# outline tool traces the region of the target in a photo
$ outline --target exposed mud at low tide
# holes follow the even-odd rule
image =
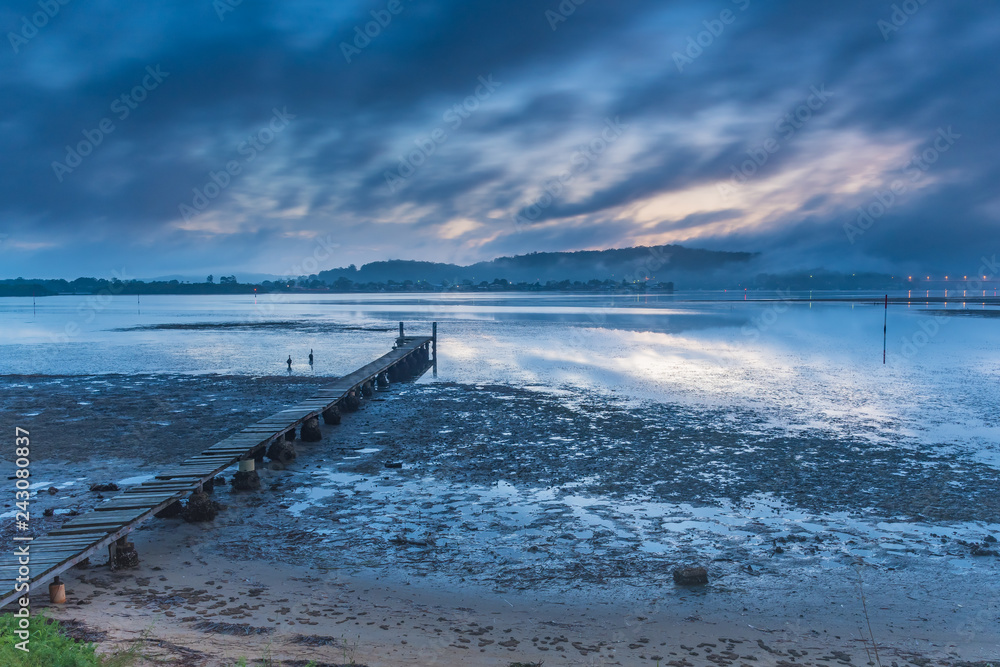
[[[378,472],[384,460],[403,460],[411,469],[410,476],[431,475],[436,479],[462,485],[491,485],[503,479],[520,487],[572,489],[574,494],[642,501],[713,504],[721,498],[736,506],[749,505],[762,494],[775,496],[793,506],[814,512],[841,511],[917,520],[988,521],[1000,518],[1000,494],[996,494],[997,470],[984,464],[962,460],[949,449],[911,443],[901,436],[888,442],[859,433],[853,438],[842,437],[832,428],[815,427],[794,437],[770,422],[769,416],[738,408],[708,410],[676,405],[626,403],[584,394],[555,395],[500,386],[473,386],[438,383],[418,387],[406,401],[399,401],[365,442],[382,450],[380,455],[339,469],[366,474]]]
[[[191,456],[244,427],[305,398],[335,379],[331,377],[269,376],[262,377],[167,374],[129,375],[106,374],[88,376],[0,375],[0,405],[11,422],[31,431],[35,465],[92,462],[96,459],[133,459],[143,471]]]
[[[879,638],[932,637],[911,654],[919,665],[925,652],[997,644],[1000,613],[995,593],[1000,567],[992,537],[1000,537],[995,470],[948,450],[900,439],[834,437],[819,427],[795,438],[754,412],[617,401],[570,389],[545,392],[499,386],[423,383],[394,385],[335,426],[322,425],[323,441],[295,444],[299,457],[289,465],[264,464],[259,492],[216,489],[213,497],[223,508],[211,523],[187,524],[180,517],[155,521],[142,533],[147,541],[184,539],[194,556],[179,573],[249,561],[261,564],[263,572],[302,567],[312,573],[304,596],[361,576],[403,587],[479,591],[480,598],[517,601],[519,595],[571,606],[627,604],[637,616],[706,625],[752,617],[777,625],[799,624],[776,660],[795,658],[787,649],[808,635],[825,645],[857,629],[863,620],[859,592],[863,584]],[[172,383],[151,377],[103,376],[99,378],[7,378],[0,391],[20,401],[15,411],[47,439],[48,452],[32,461],[38,482],[35,510],[56,508],[55,523],[104,499],[88,487],[95,482],[135,485],[166,462],[191,455],[240,428],[303,397],[328,380],[192,378]],[[290,581],[259,576],[232,579],[240,595],[203,583],[180,586],[174,581],[123,587],[98,564],[80,574],[100,604],[104,585],[135,609],[152,609],[192,631],[223,637],[269,635],[303,600],[289,598]],[[448,648],[538,656],[600,654],[613,645],[634,658],[686,664],[677,646],[614,641],[600,632],[541,627],[505,634],[500,627],[472,637],[486,622],[450,632]],[[141,442],[78,438],[53,418],[56,408],[89,424],[147,419],[149,396],[159,396],[174,417]],[[716,664],[740,664],[721,653],[778,655],[728,631],[711,636],[714,646],[691,645],[691,652]],[[325,619],[299,613],[297,624],[320,623],[314,636],[335,638],[339,620],[365,624],[351,599]],[[685,565],[707,566],[710,584],[695,588],[674,586],[672,569]],[[930,664],[962,664],[958,653]],[[46,410],[31,417],[28,397]],[[83,463],[100,451],[103,467]]]
[[[269,320],[257,322],[236,321],[232,322],[168,323],[164,323],[111,329],[111,331],[127,332],[132,331],[228,331],[239,330],[262,331],[277,331],[319,333],[344,332],[389,332],[395,330],[390,327],[360,326],[343,325],[325,321],[298,320],[276,321]]]
[[[940,316],[967,317],[992,318],[1000,317],[1000,310],[996,309],[983,309],[926,309],[924,312],[929,315]]]

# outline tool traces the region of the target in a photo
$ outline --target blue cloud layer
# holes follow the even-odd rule
[[[1000,48],[1000,15],[987,4],[973,1],[880,3],[696,2],[418,2],[313,3],[153,2],[140,5],[79,0],[62,4],[16,1],[1,8],[0,115],[0,260],[4,275],[105,275],[129,265],[134,273],[274,271],[310,253],[316,237],[333,234],[341,246],[330,266],[393,257],[469,262],[509,253],[679,242],[705,247],[760,251],[780,266],[961,270],[1000,250],[995,78]],[[906,176],[907,160],[932,147],[937,131],[961,135],[859,235],[849,231],[859,214]],[[601,146],[601,130],[616,119],[629,129]],[[281,131],[268,130],[276,108],[295,116]],[[193,217],[182,210],[200,195],[209,203]],[[742,184],[733,176],[756,155],[758,163]],[[221,175],[233,161],[241,168],[220,187]],[[821,104],[811,94],[819,87],[830,92]]]

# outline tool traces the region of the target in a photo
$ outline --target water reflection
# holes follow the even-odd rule
[[[998,438],[997,427],[984,421],[1000,397],[993,317],[939,317],[939,312],[964,312],[961,304],[930,303],[927,308],[889,303],[888,364],[882,367],[882,295],[864,295],[856,302],[829,301],[845,295],[801,294],[755,294],[759,300],[723,300],[722,294],[629,296],[518,294],[400,296],[380,295],[284,296],[266,305],[269,314],[264,318],[248,296],[148,296],[139,315],[134,301],[120,296],[99,307],[78,295],[42,299],[34,320],[24,299],[0,299],[0,367],[5,374],[183,373],[188,374],[285,375],[290,354],[293,374],[343,375],[391,348],[397,321],[406,320],[408,334],[430,334],[430,323],[438,320],[441,358],[437,376],[444,381],[503,384],[601,392],[633,400],[751,406],[793,429],[820,424],[869,432],[878,438],[905,436],[960,443]],[[977,304],[976,313],[997,312]],[[315,364],[306,364],[312,350]]]

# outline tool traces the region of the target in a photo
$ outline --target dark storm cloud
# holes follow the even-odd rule
[[[404,2],[367,43],[353,40],[389,3],[240,3],[220,19],[211,2],[116,3],[74,0],[14,51],[8,34],[0,60],[0,232],[10,235],[0,251],[5,273],[98,272],[126,258],[159,273],[240,266],[278,272],[313,234],[339,234],[345,263],[425,253],[425,259],[623,245],[656,232],[694,245],[766,252],[836,266],[964,263],[983,248],[999,251],[995,112],[1000,95],[993,82],[1000,55],[1000,18],[988,4],[969,1],[919,3],[883,3],[697,2],[583,2],[554,21],[559,2]],[[842,188],[850,173],[867,173],[879,147],[921,146],[949,125],[963,137],[922,175],[925,179],[851,243],[843,228],[904,166],[889,165],[862,190]],[[579,150],[616,117],[630,128],[519,230],[510,220],[534,204]],[[769,138],[780,146],[736,194],[756,193],[753,205],[705,196],[671,197],[724,182]],[[179,210],[234,160],[241,166],[198,217],[185,221]],[[54,173],[53,162],[66,163],[67,147],[94,136],[104,118],[115,127],[71,172]],[[17,35],[38,4],[19,0],[0,9],[0,27]],[[789,135],[780,120],[800,109],[817,85],[832,95]],[[274,108],[295,117],[248,161],[247,137],[265,138]],[[828,167],[830,182],[800,187],[780,179],[808,167]],[[147,66],[168,73],[138,101],[120,102],[148,78]],[[660,197],[668,201],[631,225],[628,213]],[[401,160],[420,163],[393,188],[385,175],[399,172]],[[437,129],[446,136],[425,155],[416,154]],[[853,141],[860,147],[854,157],[838,152]],[[757,215],[769,202],[781,200],[773,212]],[[482,76],[498,84],[485,93]],[[724,236],[710,225],[726,221]]]

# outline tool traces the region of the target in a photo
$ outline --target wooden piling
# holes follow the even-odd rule
[[[65,586],[58,576],[56,576],[53,582],[49,586],[50,602],[54,604],[62,604],[66,603]]]

